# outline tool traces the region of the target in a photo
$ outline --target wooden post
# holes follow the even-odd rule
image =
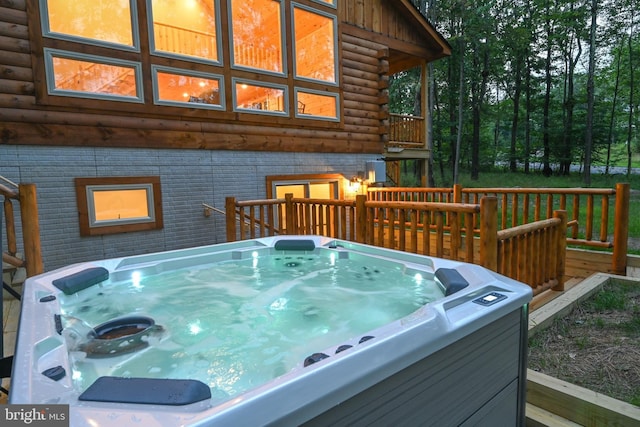
[[[41,249],[36,188],[35,184],[19,184],[19,196],[21,216],[24,250],[24,258],[26,261],[26,273],[27,277],[31,277],[43,273],[44,271]]]
[[[628,247],[629,216],[630,188],[630,183],[618,183],[616,186],[616,197],[614,227],[613,252],[612,263],[612,273],[626,276],[627,251]]]
[[[367,197],[366,195],[356,195],[356,208],[355,214],[357,219],[356,222],[356,242],[361,243],[366,243],[367,239],[368,222],[367,217],[367,209],[366,205]]]
[[[6,230],[6,236],[8,251],[8,255],[15,256],[17,252],[17,239],[15,229],[15,221],[13,209],[13,204],[10,199],[5,196],[4,205],[4,210]]]
[[[498,263],[498,245],[497,234],[498,230],[497,205],[497,199],[493,196],[486,196],[481,198],[480,203],[480,265],[493,271],[497,271]]]
[[[566,253],[567,214],[566,210],[556,210],[553,217],[561,220],[560,226],[558,227],[557,240],[555,243],[557,246],[556,254],[557,252],[556,269],[555,273],[557,280],[557,285],[551,288],[556,291],[565,291],[564,280],[566,265]]]
[[[237,240],[236,217],[236,197],[226,197],[225,202],[226,229],[226,238],[227,242],[233,242]]]
[[[284,234],[288,234],[289,235],[293,234],[297,234],[296,226],[297,222],[296,213],[294,210],[293,197],[293,193],[286,193],[285,196],[285,202],[286,224],[286,229]]]
[[[461,184],[454,184],[453,189],[453,203],[462,203],[462,190],[463,188]]]

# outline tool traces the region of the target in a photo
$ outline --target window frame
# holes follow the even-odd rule
[[[324,12],[318,9],[293,1],[290,2],[291,14],[291,52],[293,60],[292,62],[293,66],[292,75],[294,80],[298,81],[314,83],[324,85],[331,87],[338,87],[340,82],[339,75],[338,23],[337,15]],[[334,77],[335,81],[333,82],[302,76],[299,76],[297,72],[296,50],[295,29],[295,10],[296,8],[328,18],[333,21],[334,64],[333,62]]]
[[[140,53],[140,32],[138,20],[138,13],[137,2],[134,0],[129,0],[132,37],[132,47],[124,44],[106,41],[56,32],[51,31],[50,22],[48,11],[48,0],[38,0],[38,4],[40,12],[40,26],[43,38],[48,37],[61,40],[82,43],[80,44],[95,45],[115,49]]]
[[[101,62],[114,63],[124,60],[127,66],[136,65],[136,74],[141,66],[141,81],[137,77],[136,83],[139,96],[132,102],[133,98],[107,95],[98,96],[94,93],[49,91],[48,86],[54,77],[46,74],[44,55],[34,55],[35,91],[36,101],[39,105],[69,108],[93,109],[108,114],[115,112],[133,115],[152,114],[172,119],[185,113],[185,108],[191,109],[188,113],[195,120],[217,120],[256,124],[262,126],[284,126],[289,127],[302,126],[318,129],[339,129],[344,127],[344,105],[342,89],[339,84],[342,79],[342,70],[339,64],[341,49],[340,42],[339,19],[336,26],[337,36],[335,42],[337,47],[335,60],[338,64],[336,86],[330,86],[320,81],[296,79],[292,73],[292,47],[289,40],[292,36],[291,11],[294,0],[279,0],[284,17],[282,30],[283,58],[286,73],[281,75],[255,69],[234,68],[231,63],[229,39],[233,35],[228,27],[230,15],[226,1],[214,0],[219,5],[215,15],[220,18],[218,43],[223,44],[220,54],[221,64],[199,62],[196,57],[168,57],[151,51],[148,22],[151,17],[146,9],[148,0],[140,1],[128,0],[138,15],[131,17],[135,29],[136,49],[127,49],[121,45],[102,43],[96,40],[74,37],[58,38],[55,33],[45,34],[42,22],[46,19],[45,0],[28,0],[33,2],[37,9],[34,14],[29,15],[35,31],[32,48],[36,52],[42,52],[46,49],[58,50],[78,59],[85,53],[101,58]],[[155,103],[152,66],[175,68],[176,72],[185,74],[192,71],[224,76],[224,84],[221,88],[220,99],[225,101],[224,108],[195,108],[190,103],[178,104]],[[232,78],[245,79],[284,85],[287,89],[286,102],[287,113],[268,113],[253,109],[237,109],[233,107]],[[334,94],[338,101],[338,120],[328,120],[319,116],[307,115],[297,115],[290,110],[294,107],[294,91],[296,87],[319,90]],[[337,18],[337,6],[323,1],[296,0],[310,6]],[[265,115],[271,117],[267,123],[264,119]]]
[[[283,84],[279,84],[253,80],[237,77],[232,77],[231,89],[232,93],[233,112],[244,113],[258,114],[283,117],[290,117],[289,110],[289,87]],[[251,86],[278,89],[283,91],[283,111],[245,108],[238,107],[237,93],[236,88],[238,84],[243,84],[243,83]]]
[[[232,2],[241,0],[229,0],[227,4],[228,11],[227,15],[228,21],[227,42],[229,50],[229,61],[231,69],[258,73],[287,79],[288,73],[288,67],[287,36],[286,13],[287,1],[283,0],[271,0],[280,4],[280,49],[282,53],[282,72],[277,72],[249,66],[236,64],[235,60],[234,45]],[[291,4],[291,1],[287,4]]]
[[[181,60],[188,62],[193,62],[217,66],[224,66],[223,43],[221,20],[220,0],[212,0],[215,8],[216,42],[217,55],[218,59],[214,60],[188,55],[158,50],[157,49],[155,43],[155,38],[153,20],[153,13],[152,0],[145,0],[146,8],[146,15],[148,28],[149,42],[149,55]]]
[[[332,92],[321,91],[312,89],[299,87],[294,87],[294,100],[296,107],[298,104],[298,93],[303,92],[315,95],[325,96],[334,98],[335,105],[336,109],[336,117],[316,115],[315,114],[299,113],[298,108],[295,109],[295,118],[306,119],[324,120],[334,122],[340,122],[340,113],[339,94]]]
[[[142,68],[141,63],[137,62],[89,54],[73,52],[57,49],[43,48],[44,57],[47,93],[50,95],[80,98],[97,99],[144,104],[144,91],[142,79]],[[136,96],[132,97],[123,95],[117,95],[59,89],[55,87],[56,82],[55,77],[53,59],[55,57],[101,64],[133,68],[136,84]]]
[[[330,199],[333,200],[339,200],[344,198],[344,185],[345,179],[342,174],[293,174],[291,175],[274,175],[266,176],[266,193],[267,199],[271,199],[275,198],[276,188],[279,185],[305,185],[327,183],[336,185],[337,191],[336,199]]]
[[[224,76],[219,74],[207,73],[196,71],[191,71],[179,68],[163,66],[155,64],[151,66],[152,72],[154,105],[176,106],[182,108],[194,108],[224,111],[226,110],[226,102],[224,94]],[[219,84],[220,104],[211,104],[192,102],[169,101],[160,99],[160,95],[159,91],[160,87],[157,82],[158,76],[158,72],[165,72],[169,74],[181,75],[189,77],[199,77],[210,80],[218,80]]]
[[[80,235],[84,237],[89,236],[112,234],[159,229],[163,229],[163,219],[160,176],[146,176],[144,177],[107,177],[75,178],[76,199],[78,208]],[[106,190],[118,190],[145,189],[147,196],[147,202],[149,217],[117,220],[97,221],[95,217],[95,207],[91,205],[93,200],[92,192]]]

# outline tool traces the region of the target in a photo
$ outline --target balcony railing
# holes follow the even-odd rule
[[[388,147],[403,148],[426,148],[426,139],[425,120],[423,117],[395,114],[389,114],[389,140],[387,144]]]

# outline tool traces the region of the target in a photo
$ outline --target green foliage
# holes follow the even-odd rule
[[[598,31],[594,48],[596,55],[594,106],[591,128],[587,127],[587,95],[590,13],[589,2],[528,0],[514,0],[501,2],[448,0],[442,1],[414,0],[414,4],[429,18],[438,31],[448,39],[452,49],[451,57],[433,62],[430,69],[434,82],[435,97],[431,103],[433,123],[433,160],[441,179],[455,157],[456,135],[461,131],[460,167],[471,169],[478,166],[483,174],[496,165],[516,164],[521,170],[528,161],[533,169],[545,166],[555,171],[569,172],[568,164],[581,165],[586,157],[585,144],[587,132],[592,134],[590,155],[594,165],[627,167],[630,147],[632,167],[640,167],[640,37],[637,12],[640,8],[640,0],[609,0],[598,2]],[[415,103],[420,80],[419,71],[410,70],[392,78],[390,93],[390,108],[392,112],[417,114],[420,109]],[[474,147],[480,152],[478,163],[474,165],[471,154]],[[479,129],[474,129],[474,110],[480,114]]]

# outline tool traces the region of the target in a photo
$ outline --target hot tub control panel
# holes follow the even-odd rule
[[[492,292],[488,294],[474,300],[472,301],[475,303],[485,306],[489,306],[507,298],[507,296],[503,294],[496,292]]]

